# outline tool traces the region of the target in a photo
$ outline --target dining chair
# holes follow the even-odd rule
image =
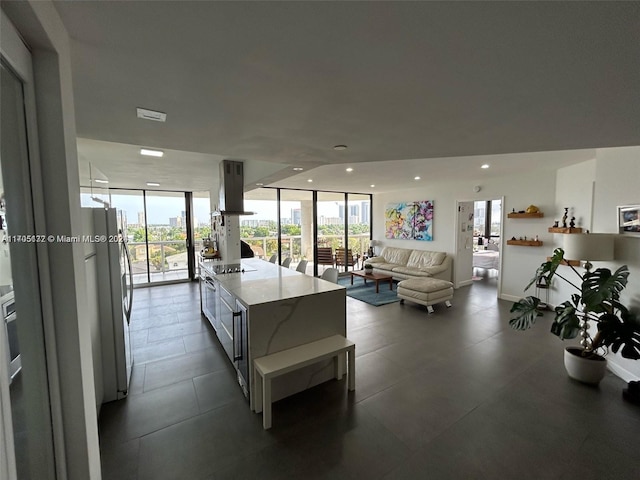
[[[328,267],[323,273],[321,277],[324,281],[325,280],[338,284],[338,276],[339,272],[337,268],[332,267]]]
[[[291,263],[292,259],[291,257],[287,257],[283,260],[282,265],[282,267],[286,268],[290,268],[289,267]]]
[[[307,260],[300,260],[296,268],[296,271],[304,274],[305,272],[306,274],[306,270],[308,262]]]
[[[276,263],[277,257],[277,256],[278,255],[274,254],[269,258],[269,262],[272,263]]]

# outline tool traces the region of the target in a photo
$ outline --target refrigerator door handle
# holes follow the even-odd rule
[[[128,270],[129,282],[128,306],[125,312],[127,324],[130,324],[130,319],[132,310],[133,290],[133,283],[132,264],[128,247],[127,242],[121,229],[122,240],[123,246],[125,253],[126,261]]]

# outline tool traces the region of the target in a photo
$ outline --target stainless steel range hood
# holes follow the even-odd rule
[[[221,215],[252,215],[256,212],[249,212],[245,211],[244,206],[243,194],[244,182],[243,162],[228,160],[223,160],[219,165],[220,184],[219,197],[219,212],[215,212]]]

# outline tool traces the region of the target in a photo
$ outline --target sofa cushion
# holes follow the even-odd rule
[[[446,252],[425,251],[417,250],[413,250],[406,264],[407,267],[411,267],[421,269],[439,265],[443,262],[446,256]]]
[[[390,272],[396,268],[398,268],[398,265],[389,263],[375,263],[373,268],[388,271]]]
[[[429,272],[427,272],[420,269],[408,267],[394,266],[396,267],[392,269],[393,273],[398,273],[418,277],[423,277],[427,278],[433,275]],[[378,267],[378,265],[375,266]]]
[[[403,266],[406,266],[409,258],[411,254],[412,250],[408,249],[400,248],[388,247],[384,247],[381,254],[385,259],[387,263]]]

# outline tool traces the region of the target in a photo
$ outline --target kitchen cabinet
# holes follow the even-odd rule
[[[251,367],[253,359],[338,334],[346,337],[346,289],[339,285],[255,258],[238,260],[225,266],[221,261],[205,260],[200,263],[201,279],[209,277],[217,293],[217,310],[213,324],[219,340],[238,374],[238,381],[253,408],[254,377]],[[272,385],[272,400],[277,400],[335,378],[332,361],[328,360],[291,372],[276,379]],[[204,312],[210,303],[206,297],[208,290],[202,289],[203,314],[210,320],[211,313]],[[339,363],[343,371],[346,364],[344,357]]]

